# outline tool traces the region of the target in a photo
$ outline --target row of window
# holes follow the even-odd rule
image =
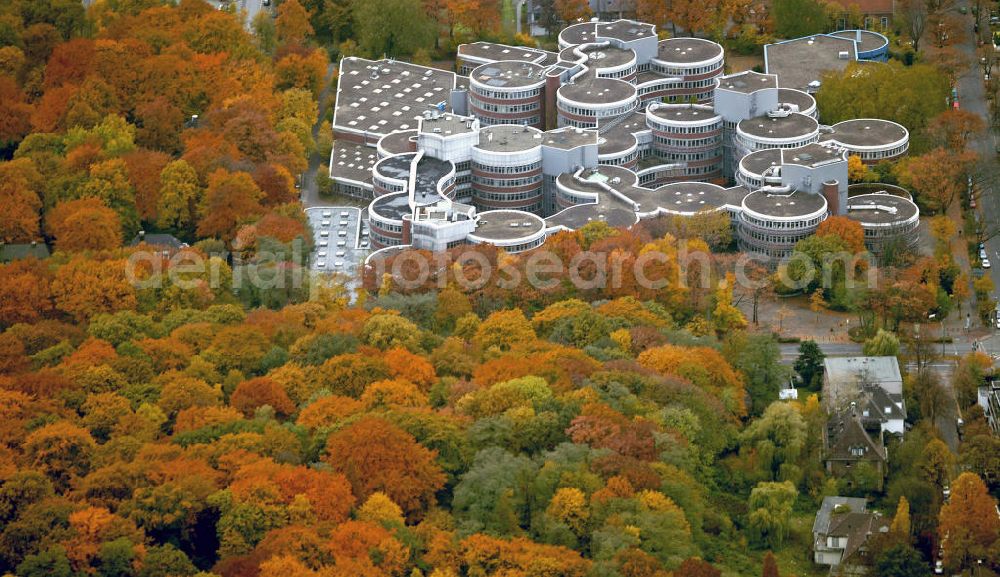
[[[402,233],[402,225],[393,224],[389,224],[379,221],[375,221],[374,218],[371,222],[373,230],[378,229],[383,231],[388,232]]]
[[[667,138],[654,134],[654,142],[657,148],[663,147],[682,148],[680,149],[691,148],[713,146],[719,145],[722,141],[721,135],[717,135],[706,138],[694,139],[679,139]]]
[[[532,176],[519,178],[507,179],[501,179],[479,176],[474,176],[472,180],[475,184],[486,186],[511,188],[530,185],[540,183],[542,179],[542,175],[538,174]]]
[[[703,102],[712,100],[713,95],[712,91],[708,91],[690,95],[683,94],[679,95],[674,94],[665,97],[665,101],[669,103],[674,103],[686,101],[688,98],[693,97],[696,101]]]
[[[919,224],[919,220],[913,220],[915,221],[900,223],[890,227],[864,228],[864,235],[866,240],[876,240],[882,237],[894,237],[898,235],[910,233],[917,228]]]
[[[532,163],[513,166],[494,166],[476,163],[475,162],[474,169],[479,172],[498,174],[521,174],[530,172],[541,169],[542,163],[540,159]],[[473,178],[478,178],[475,174]]]
[[[647,116],[648,122],[654,130],[666,132],[673,134],[696,134],[721,131],[721,123],[714,123],[710,125],[695,126],[685,125],[671,125],[658,123],[655,118]]]
[[[592,120],[588,121],[580,121],[560,116],[559,119],[559,126],[564,127],[568,126],[576,128],[596,128],[596,121]]]
[[[694,68],[684,67],[672,67],[660,65],[655,61],[651,61],[650,66],[651,69],[661,74],[674,77],[681,76],[689,76],[698,75],[721,70],[724,62],[720,61],[712,64]]]
[[[638,157],[638,151],[634,151],[629,154],[622,157],[605,160],[601,160],[602,164],[621,166],[627,165],[634,162]]]
[[[743,221],[765,229],[774,230],[794,230],[811,229],[817,226],[823,221],[825,217],[819,217],[804,221],[799,220],[793,221],[784,221],[762,220],[747,214],[743,213],[742,217]]]
[[[738,143],[750,152],[759,150],[785,148],[797,148],[810,143],[815,142],[818,138],[817,133],[799,136],[797,140],[788,143],[776,144],[759,142],[751,138],[740,135],[737,138]]]
[[[505,124],[513,124],[533,126],[540,124],[540,116],[530,116],[532,117],[522,118],[499,119],[483,116],[477,116],[482,126],[489,126]]]
[[[388,182],[376,176],[373,179],[376,186],[381,189],[385,191],[392,192],[400,192],[406,189],[405,185],[396,184],[394,183]]]
[[[606,78],[619,79],[627,77],[636,74],[636,69],[635,65],[630,67],[620,71],[607,73],[603,72],[599,73],[598,77]]]
[[[383,236],[376,233],[377,232],[371,231],[371,240],[374,247],[386,247],[401,245],[401,239]]]
[[[507,252],[510,253],[516,253],[525,251],[540,246],[544,241],[546,237],[543,236],[538,239],[517,245],[501,247]]]
[[[564,102],[560,101],[558,105],[560,110],[566,113],[593,117],[604,118],[621,115],[632,110],[635,106],[634,100],[629,100],[628,102],[613,108],[596,110],[592,108],[582,107],[568,104]],[[598,106],[603,103],[595,103],[594,106]]]
[[[531,191],[527,191],[507,193],[499,193],[482,191],[476,190],[474,196],[475,200],[487,201],[505,202],[523,200],[534,199],[540,197],[540,189],[536,189]]]
[[[741,228],[741,234],[744,239],[749,240],[753,240],[774,245],[793,245],[800,240],[809,236],[812,234],[808,232],[800,234],[783,235],[769,234],[765,234],[755,230],[747,228]]]
[[[521,210],[526,212],[535,213],[540,213],[542,209],[542,205],[540,201],[526,206],[521,207],[517,207],[516,210]],[[482,207],[483,210],[493,210],[494,208],[487,205]],[[505,209],[508,207],[499,207],[497,209]]]
[[[714,149],[709,151],[685,153],[667,152],[658,151],[656,155],[659,158],[671,161],[687,161],[687,162],[711,159],[722,159],[719,149]]]
[[[563,206],[572,206],[580,204],[584,204],[593,203],[594,201],[593,197],[578,196],[560,189],[557,194],[558,198],[561,202],[558,203]]]
[[[513,92],[492,90],[478,86],[472,84],[470,92],[486,97],[507,100],[523,99],[537,96],[542,92],[540,87],[527,90]]]
[[[711,165],[688,167],[685,168],[685,174],[689,176],[698,176],[715,173],[720,170],[720,166],[717,164],[711,164]]]
[[[483,111],[499,113],[511,113],[528,112],[541,109],[541,101],[535,101],[521,104],[503,105],[485,102],[470,96],[469,101],[471,106]]]
[[[337,192],[344,195],[362,198],[371,198],[373,193],[359,186],[337,183]]]
[[[908,144],[905,144],[889,150],[871,151],[851,151],[851,154],[856,154],[863,160],[880,160],[888,158],[892,158],[903,155],[908,150]]]

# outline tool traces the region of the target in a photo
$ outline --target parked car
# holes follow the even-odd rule
[[[979,256],[980,260],[987,260],[988,256],[985,250],[985,248],[981,247],[980,246],[979,252]]]
[[[990,269],[991,268],[991,264],[988,258],[984,258],[986,259],[982,259],[982,268],[986,269]]]

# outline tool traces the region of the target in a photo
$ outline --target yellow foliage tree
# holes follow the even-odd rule
[[[546,512],[549,516],[562,522],[578,535],[583,533],[590,515],[587,506],[587,498],[581,490],[573,487],[566,487],[558,489],[547,507]]]
[[[400,525],[404,524],[404,516],[401,508],[384,493],[380,491],[372,494],[356,512],[356,516],[358,520],[381,524],[387,522]]]

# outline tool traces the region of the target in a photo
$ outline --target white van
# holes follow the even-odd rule
[[[338,236],[341,237],[346,237],[347,235],[347,231],[342,230],[338,232]]]
[[[329,237],[329,231],[321,231],[320,233],[320,237],[324,238]]]

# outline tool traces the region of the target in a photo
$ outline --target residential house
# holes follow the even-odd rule
[[[130,246],[136,246],[143,244],[173,252],[189,246],[184,242],[172,235],[166,234],[148,234],[144,231],[140,230],[130,243]]]
[[[881,491],[887,468],[887,456],[886,449],[882,441],[882,435],[879,429],[866,429],[864,420],[858,407],[853,405],[832,415],[824,429],[824,451],[823,460],[828,473],[839,478],[845,478],[849,486],[853,483],[858,467],[866,465],[871,467],[875,475],[875,484],[873,488]]]
[[[834,357],[824,359],[823,397],[827,411],[831,413],[839,412],[850,406],[856,407],[866,429],[877,429],[882,433],[904,434],[907,413],[902,391],[902,379],[897,358],[893,356],[876,357]]]
[[[895,5],[895,0],[832,0],[834,4],[839,6],[841,10],[837,17],[837,26],[842,29],[854,25],[852,15],[860,14],[864,29],[884,32],[889,29],[892,23]]]
[[[824,498],[813,525],[813,540],[814,562],[823,565],[830,565],[832,574],[835,570],[840,574],[853,573],[863,573],[868,542],[875,535],[888,532],[889,522],[876,512],[868,512],[865,499],[836,496],[830,496]]]

